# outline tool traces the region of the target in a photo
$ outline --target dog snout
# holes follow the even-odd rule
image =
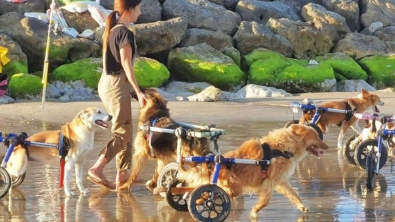
[[[113,117],[112,115],[107,115],[107,121],[111,121]]]
[[[384,105],[384,102],[380,100],[380,101],[379,105],[382,106]]]

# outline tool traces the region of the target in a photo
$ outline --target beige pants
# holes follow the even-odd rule
[[[113,75],[102,74],[98,86],[98,92],[104,106],[109,114],[113,116],[112,121],[112,126],[111,131],[113,136],[101,152],[109,163],[116,155],[116,166],[118,170],[130,169],[132,152],[132,145],[131,141],[132,137],[132,124],[131,101],[131,86],[126,77],[125,74]]]

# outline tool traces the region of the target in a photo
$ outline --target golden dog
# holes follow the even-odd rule
[[[370,93],[366,90],[362,89],[360,94],[356,97],[346,99],[342,101],[332,101],[323,103],[319,105],[319,107],[335,109],[344,110],[350,110],[353,112],[361,113],[369,109],[373,109],[374,112],[379,112],[377,105],[383,106],[385,104],[381,100],[379,96]],[[318,120],[316,124],[321,130],[324,133],[328,132],[330,126],[337,125],[341,127],[340,133],[339,134],[337,147],[342,149],[344,141],[344,136],[348,128],[351,127],[356,133],[360,134],[362,130],[361,129],[358,124],[360,120],[354,116],[353,116],[351,112],[349,114],[330,112],[324,112]],[[303,116],[304,120],[306,119],[311,120],[312,116],[309,117]]]
[[[152,132],[151,136],[149,132],[142,131],[138,131],[134,140],[134,150],[132,164],[132,172],[127,182],[118,188],[119,190],[129,189],[129,190],[149,158],[153,158],[157,160],[157,165],[152,179],[146,182],[146,187],[152,191],[156,186],[158,177],[164,166],[176,159],[177,142],[177,138],[174,134],[161,132]],[[149,126],[167,129],[175,129],[179,127],[170,117],[169,109],[167,107],[167,102],[155,89],[146,89],[144,90],[147,100],[146,105],[140,109],[139,114],[138,126]],[[205,155],[211,152],[208,139],[206,138],[187,138],[183,137],[182,139],[181,156],[198,155]],[[151,146],[152,148],[152,155],[151,152]]]
[[[113,117],[97,108],[88,108],[79,112],[71,122],[63,125],[60,131],[45,131],[35,134],[34,134],[27,138],[27,141],[50,144],[59,144],[60,136],[60,132],[67,139],[68,149],[69,149],[65,158],[64,191],[66,196],[71,196],[75,194],[70,190],[71,173],[73,168],[75,165],[76,183],[81,193],[85,194],[89,192],[88,189],[85,189],[82,182],[83,164],[90,151],[93,149],[95,132],[97,128],[102,128],[106,129],[110,126],[105,122],[110,122]],[[18,144],[14,149],[7,164],[6,170],[13,176],[17,177],[25,174],[28,160],[41,162],[42,163],[58,165],[59,163],[59,148],[53,147],[29,146],[25,148]]]
[[[220,172],[217,184],[220,187],[231,197],[235,197],[241,195],[245,191],[251,191],[256,192],[259,198],[258,202],[253,208],[250,213],[250,218],[256,218],[259,211],[268,205],[275,190],[285,196],[301,211],[307,211],[307,209],[302,203],[300,198],[289,182],[290,178],[295,171],[297,165],[306,155],[310,153],[317,156],[321,155],[328,147],[319,137],[317,133],[313,128],[306,125],[294,124],[287,128],[277,129],[260,139],[252,139],[245,142],[237,149],[223,154],[224,158],[235,158],[257,160],[263,160],[267,154],[264,150],[264,146],[269,147],[271,151],[276,150],[280,151],[284,153],[286,151],[293,154],[291,158],[278,157],[272,158],[269,166],[265,169],[258,165],[235,164],[228,166],[222,166]],[[203,184],[210,184],[213,169],[207,171],[206,164],[199,165],[186,170],[180,165],[180,169],[176,179],[187,182],[188,186],[197,187]]]

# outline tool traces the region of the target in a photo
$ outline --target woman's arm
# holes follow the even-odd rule
[[[130,43],[128,43],[120,49],[121,64],[125,72],[125,75],[135,91],[141,108],[142,107],[144,106],[146,102],[145,94],[141,92],[141,91],[137,83],[132,63],[133,51]]]

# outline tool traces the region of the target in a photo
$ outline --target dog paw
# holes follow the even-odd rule
[[[308,210],[308,208],[303,205],[299,206],[298,205],[298,210],[302,212],[307,212]]]
[[[66,190],[65,195],[68,197],[75,196],[75,193],[70,191],[68,193]]]
[[[249,216],[251,220],[252,219],[256,219],[257,217],[257,213],[255,211],[251,211]]]
[[[145,185],[146,185],[147,188],[151,191],[153,191],[156,186],[156,182],[152,180],[148,180]]]
[[[80,192],[85,195],[86,194],[90,193],[89,192],[89,189],[84,189],[86,188],[82,189],[81,188]]]

